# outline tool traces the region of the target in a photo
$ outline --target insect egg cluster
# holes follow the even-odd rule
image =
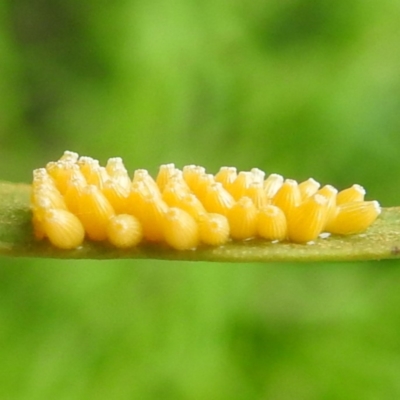
[[[182,170],[176,168],[174,164],[161,165],[155,180],[145,169],[137,169],[130,178],[121,158],[110,158],[104,167],[91,157],[79,157],[77,153],[66,151],[58,161],[48,163],[46,167],[34,170],[31,199],[34,232],[37,239],[47,238],[54,246],[63,249],[78,248],[86,238],[93,241],[107,241],[117,248],[131,248],[143,241],[159,243],[163,242],[178,250],[194,249],[201,244],[216,246],[222,245],[231,240],[244,240],[257,237],[270,241],[288,241],[298,243],[306,243],[314,240],[323,233],[346,235],[363,232],[375,221],[381,210],[377,201],[364,201],[365,191],[359,184],[338,192],[332,185],[321,186],[312,178],[300,183],[276,174],[265,176],[264,172],[256,168],[239,172],[234,167],[222,167],[216,175],[208,174],[203,167],[192,165],[185,166]]]

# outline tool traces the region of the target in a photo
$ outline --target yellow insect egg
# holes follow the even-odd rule
[[[35,187],[35,185],[46,184],[56,187],[54,179],[50,176],[45,168],[39,168],[34,170],[33,171],[33,179],[32,186]]]
[[[106,170],[110,178],[125,190],[130,190],[131,182],[128,172],[123,163],[122,158],[118,157],[114,157],[107,160]]]
[[[322,231],[326,222],[328,201],[323,195],[316,194],[308,198],[292,211],[287,221],[288,227],[288,237],[290,241],[298,243],[303,243],[315,240]]]
[[[268,199],[263,187],[263,183],[262,181],[260,182],[253,182],[247,190],[246,189],[245,195],[250,198],[253,202],[257,209],[261,209],[269,204],[269,199]]]
[[[181,170],[177,169],[175,175],[171,176],[168,181],[168,182],[164,188],[164,191],[166,186],[171,185],[175,186],[179,186],[183,189],[188,193],[192,192],[190,188],[183,177],[183,173]]]
[[[145,196],[150,196],[152,194],[147,186],[142,182],[136,182],[132,184],[130,192],[128,196],[127,203],[127,213],[133,215],[137,217],[141,214],[144,206],[144,200]]]
[[[271,174],[265,179],[264,184],[264,190],[268,199],[272,199],[276,194],[283,184],[284,180],[283,176],[276,174]]]
[[[46,234],[45,233],[43,225],[43,220],[45,215],[51,208],[51,202],[46,198],[37,198],[32,201],[30,206],[32,213],[32,218],[34,234],[35,238],[40,240],[44,238]]]
[[[125,214],[121,214],[115,216],[111,218],[107,227],[107,238],[111,244],[118,248],[130,248],[138,245],[143,237],[142,227],[138,219],[131,215]]]
[[[183,209],[191,215],[196,219],[202,214],[207,213],[203,205],[199,199],[192,193],[191,194],[187,187],[183,186],[179,183],[178,184],[174,184],[170,181],[165,188],[162,195],[162,199],[166,202],[169,207],[177,207]]]
[[[100,190],[102,190],[106,181],[110,179],[110,177],[107,172],[105,168],[106,167],[100,167],[94,166],[86,175],[86,180],[88,185],[93,185],[97,186]]]
[[[220,182],[226,190],[230,191],[231,187],[231,186],[236,179],[237,177],[237,169],[234,167],[221,167],[219,171],[215,176],[215,180],[216,182]]]
[[[212,185],[216,183],[215,180],[214,176],[211,174],[203,174],[198,177],[198,181],[196,186],[193,190],[194,194],[201,200],[199,201],[204,201],[205,198],[208,192],[208,190]]]
[[[365,230],[374,222],[381,212],[381,209],[377,201],[354,201],[356,202],[346,203],[337,207],[337,213],[335,218],[329,226],[329,232],[335,234],[346,235],[359,233]]]
[[[67,183],[69,179],[72,174],[78,167],[77,165],[64,161],[59,161],[55,163],[48,163],[46,168],[48,172],[53,178],[57,188],[61,194],[65,193],[67,187]]]
[[[46,164],[46,171],[53,179],[57,177],[57,172],[58,174],[59,167],[55,161],[51,161]],[[60,165],[64,164],[61,161]]]
[[[86,180],[90,177],[93,168],[97,168],[100,167],[99,161],[92,158],[91,157],[81,156],[78,161],[77,164],[79,167]]]
[[[185,181],[188,185],[192,191],[196,192],[199,181],[199,177],[205,174],[206,172],[205,168],[200,166],[192,165],[188,165],[183,168],[183,177]]]
[[[179,203],[175,205],[177,207],[185,211],[191,215],[191,216],[197,220],[207,213],[207,212],[203,205],[200,201],[193,193],[189,193],[184,196]]]
[[[141,182],[146,186],[151,193],[161,195],[161,191],[160,191],[159,187],[155,181],[151,176],[147,170],[143,169],[139,169],[134,172],[134,176],[132,182],[132,183]]]
[[[220,214],[211,213],[205,214],[198,220],[199,233],[200,241],[205,244],[213,246],[220,246],[228,242],[230,233],[230,229],[228,221],[226,217]]]
[[[207,188],[207,192],[202,202],[206,210],[211,213],[216,213],[221,214],[226,216],[228,212],[233,206],[235,203],[233,196],[226,190],[224,188],[221,183],[217,182]]]
[[[258,218],[257,223],[257,231],[259,236],[267,240],[272,241],[280,241],[284,240],[287,236],[287,223],[285,215],[281,209],[275,206],[271,205],[267,205],[259,210]]]
[[[128,198],[127,206],[128,214],[132,214],[138,216],[142,211],[145,197],[149,196],[157,198],[162,200],[162,196],[159,190],[152,191],[150,187],[143,182],[140,181],[132,183],[130,191]]]
[[[199,242],[199,233],[198,226],[194,218],[186,212],[178,208],[171,207],[168,211],[163,219],[163,229],[166,243],[173,248],[179,250],[188,250],[196,248]]]
[[[252,238],[257,235],[257,229],[258,211],[249,197],[242,197],[238,202],[234,204],[232,208],[228,211],[227,216],[230,227],[231,237],[238,240],[244,240]]]
[[[186,188],[179,184],[174,184],[170,182],[165,186],[165,187],[162,193],[162,198],[170,207],[174,207],[179,205],[181,201],[184,197],[186,195],[189,193]]]
[[[35,188],[32,192],[32,196],[31,201],[33,205],[39,204],[42,199],[48,201],[48,206],[52,208],[67,209],[67,206],[62,195],[56,189],[51,187],[47,185],[43,185],[40,187]]]
[[[326,222],[325,226],[322,230],[328,230],[329,232],[329,227],[331,223],[335,217],[336,213],[336,201],[337,193],[338,193],[337,189],[330,185],[326,185],[319,190],[318,189],[317,194],[324,196],[328,201],[327,206],[327,211]]]
[[[79,154],[75,152],[69,151],[65,151],[58,161],[66,161],[73,164],[77,162],[79,158]]]
[[[127,212],[127,206],[128,196],[130,192],[113,180],[109,180],[105,182],[103,187],[102,192],[110,203],[114,210],[118,214],[123,214]]]
[[[75,214],[79,213],[79,207],[82,195],[83,195],[83,189],[87,186],[85,178],[81,174],[81,177],[77,177],[69,180],[67,186],[66,192],[64,196],[64,200],[69,210]]]
[[[67,183],[66,186],[68,186],[68,183],[73,180],[77,180],[81,182],[82,184],[86,185],[87,183],[86,179],[82,173],[78,165],[76,164],[75,163],[68,177]]]
[[[304,200],[309,197],[313,195],[317,192],[320,187],[320,183],[313,179],[314,178],[310,178],[305,181],[301,182],[299,185],[299,192],[300,190],[301,199]]]
[[[163,191],[165,186],[168,182],[169,178],[174,175],[175,175],[176,171],[175,165],[172,163],[168,164],[164,164],[160,166],[158,174],[156,180],[156,182],[161,192]]]
[[[253,177],[253,182],[257,182],[258,183],[263,184],[265,177],[265,172],[258,168],[252,168],[250,172],[252,173]]]
[[[79,209],[78,216],[84,227],[89,239],[96,241],[101,241],[107,239],[107,226],[110,219],[116,214],[110,203],[100,190],[95,185],[87,185],[83,190],[78,207]]]
[[[349,188],[343,190],[338,193],[336,199],[336,204],[339,205],[350,202],[361,201],[363,201],[366,193],[365,189],[361,186],[357,184],[355,184]]]
[[[298,186],[298,183],[294,180],[290,179],[286,179],[272,200],[272,204],[280,208],[285,214],[287,218],[290,218],[290,214],[293,209],[299,205],[301,200],[300,193]]]
[[[123,162],[123,159],[120,157],[112,157],[107,160],[106,167],[107,173],[111,176],[112,176],[114,172],[120,170],[124,170],[127,174],[127,170]]]
[[[32,200],[36,191],[45,189],[48,190],[55,191],[59,193],[57,188],[52,178],[48,178],[51,180],[48,180],[44,178],[34,178],[33,182],[32,183],[31,200]]]
[[[83,225],[77,217],[69,211],[58,209],[50,209],[44,214],[42,226],[46,236],[53,245],[61,249],[73,249],[80,246],[84,240],[85,232]]]
[[[168,210],[168,206],[162,199],[157,196],[151,194],[143,197],[141,208],[137,216],[142,225],[143,231],[143,235],[146,240],[154,242],[159,242],[164,239],[164,235],[162,227],[162,221],[164,217]]]
[[[183,178],[188,185],[190,186],[189,183],[193,178],[196,174],[195,171],[197,167],[197,166],[192,164],[190,165],[185,165],[182,169],[182,174]],[[205,168],[204,171],[201,173],[205,173]]]
[[[229,191],[236,201],[237,200],[238,200],[245,195],[246,191],[254,181],[254,176],[251,172],[245,171],[240,171],[236,179],[232,184]]]

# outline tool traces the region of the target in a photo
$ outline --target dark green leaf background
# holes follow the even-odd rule
[[[245,170],[254,166],[300,180],[310,177],[342,189],[356,182],[366,186],[369,199],[377,199],[385,206],[400,205],[400,51],[399,40],[400,8],[398,0],[369,1],[321,0],[262,1],[216,0],[139,1],[135,0],[98,1],[8,0],[0,3],[0,180],[30,182],[31,170],[59,157],[66,148],[105,161],[112,156],[122,156],[130,170],[147,167],[153,174],[160,163],[201,164],[214,173],[222,165],[233,165]],[[0,258],[0,399],[97,399],[229,400],[268,399],[394,399],[399,397],[400,270],[398,261],[326,264],[233,264],[145,261],[63,261]]]

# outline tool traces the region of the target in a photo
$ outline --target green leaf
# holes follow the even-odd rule
[[[243,242],[232,242],[220,247],[201,247],[195,250],[187,251],[179,251],[173,250],[164,245],[155,245],[143,244],[135,248],[127,250],[116,249],[105,243],[85,242],[83,246],[74,250],[61,250],[54,247],[45,240],[37,241],[33,235],[31,220],[31,212],[29,208],[30,185],[0,182],[0,255],[19,257],[34,257],[68,259],[117,259],[121,258],[208,261],[244,262],[309,261],[344,261],[389,259],[400,258],[400,207],[385,208],[377,221],[363,234],[347,236],[332,236],[326,239],[318,239],[312,244],[272,243],[257,239]]]

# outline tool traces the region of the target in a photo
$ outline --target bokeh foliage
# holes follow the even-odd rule
[[[104,160],[112,156],[122,156],[130,169],[143,167],[154,173],[160,163],[201,164],[214,173],[220,165],[233,165],[244,170],[255,166],[299,180],[310,177],[342,188],[356,182],[367,187],[369,199],[379,199],[384,206],[400,205],[399,165],[400,131],[400,47],[398,43],[399,1],[292,0],[279,2],[206,0],[148,1],[7,0],[0,3],[0,179],[29,182],[32,169],[58,157],[66,148]],[[0,258],[0,327],[0,397],[10,399],[321,399],[396,399],[400,394],[398,372],[400,368],[398,262],[296,265],[246,265],[129,261],[90,262],[11,259]]]

